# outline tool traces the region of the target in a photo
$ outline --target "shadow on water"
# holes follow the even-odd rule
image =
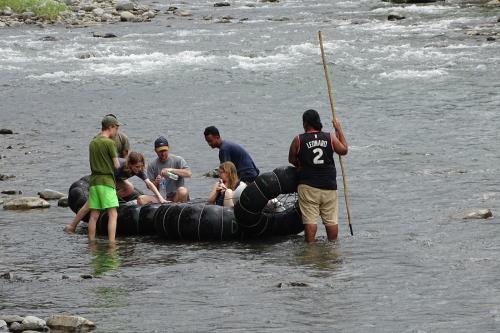
[[[340,246],[338,242],[332,242],[327,241],[323,242],[319,242],[312,244],[306,244],[302,247],[297,248],[294,258],[296,263],[299,265],[308,267],[320,271],[324,274],[333,272],[337,270],[342,266],[343,262],[342,254]]]
[[[121,260],[118,253],[118,246],[114,243],[101,243],[93,242],[88,245],[92,254],[90,264],[92,267],[92,274],[97,277],[100,276],[109,271],[113,271],[119,268],[121,263]]]

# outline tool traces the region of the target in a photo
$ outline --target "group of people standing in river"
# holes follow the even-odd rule
[[[146,167],[143,154],[136,152],[129,152],[130,147],[127,136],[118,131],[120,124],[116,116],[108,113],[101,121],[101,132],[92,139],[89,145],[89,158],[91,173],[89,180],[89,193],[88,200],[78,212],[72,222],[63,229],[68,232],[74,232],[79,222],[90,212],[88,227],[88,237],[90,241],[95,241],[96,223],[101,211],[106,210],[108,214],[108,240],[114,242],[116,233],[118,198],[125,198],[131,195],[135,188],[127,179],[137,175],[154,195],[142,195],[137,198],[137,205],[153,203],[184,202],[189,201],[189,192],[183,180],[192,176],[189,164],[181,157],[170,153],[168,140],[161,135],[154,141],[154,149],[158,157]],[[328,240],[336,240],[338,232],[338,208],[336,172],[333,154],[346,155],[348,147],[338,120],[332,121],[336,133],[322,132],[322,126],[319,115],[315,110],[307,110],[302,117],[305,132],[294,138],[289,148],[289,162],[298,168],[298,189],[299,205],[305,229],[305,241],[314,242],[317,229],[316,220],[319,215],[325,225]],[[259,170],[246,150],[236,143],[222,139],[216,126],[208,126],[204,132],[204,137],[210,148],[219,148],[219,179],[209,192],[207,203],[231,207],[237,202],[241,193],[248,183],[253,182],[259,174]]]

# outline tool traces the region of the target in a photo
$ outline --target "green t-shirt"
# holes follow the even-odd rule
[[[89,158],[91,170],[91,175],[89,179],[89,186],[100,185],[106,185],[115,188],[114,171],[113,158],[118,157],[116,146],[112,139],[98,135],[92,139],[89,145]]]

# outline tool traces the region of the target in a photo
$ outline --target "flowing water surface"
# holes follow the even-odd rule
[[[162,13],[150,23],[123,23],[74,29],[55,26],[44,29],[31,26],[0,29],[0,128],[12,128],[17,134],[0,136],[0,173],[17,177],[0,183],[0,190],[15,189],[29,197],[46,188],[66,191],[72,182],[89,172],[87,148],[105,113],[117,113],[134,151],[144,152],[149,161],[155,157],[152,144],[157,135],[167,135],[173,153],[185,157],[194,172],[188,184],[193,198],[205,198],[214,180],[202,175],[218,164],[217,152],[205,144],[202,130],[210,124],[220,128],[222,136],[246,146],[263,172],[287,164],[288,147],[293,137],[301,131],[301,113],[310,107],[319,110],[326,128],[331,128],[331,116],[317,38],[318,29],[323,33],[337,113],[351,148],[344,161],[348,182],[354,237],[349,236],[343,198],[340,202],[340,237],[336,243],[328,243],[320,226],[317,245],[307,246],[300,235],[267,241],[203,243],[169,242],[143,237],[120,238],[115,249],[109,249],[104,240],[90,248],[83,231],[71,236],[61,230],[75,214],[54,204],[50,209],[29,211],[0,211],[0,273],[12,271],[15,280],[0,279],[0,314],[30,314],[42,317],[64,312],[83,316],[97,322],[96,332],[499,332],[500,328],[500,261],[499,192],[500,50],[498,40],[487,41],[487,37],[499,32],[498,9],[468,3],[442,1],[425,5],[397,5],[373,0],[333,1],[283,0],[277,3],[234,0],[229,7],[214,8],[211,2],[196,0],[173,4],[163,0],[150,4],[163,12],[172,5],[193,11],[189,19]],[[487,220],[456,220],[449,215],[473,207],[492,208],[495,217]],[[92,32],[112,32],[119,37],[110,39],[92,38]],[[407,19],[388,22],[387,15],[396,12]],[[215,23],[220,16],[233,16],[232,23]],[[93,279],[80,279],[81,274],[92,274]],[[56,41],[42,41],[44,36],[56,37]]]

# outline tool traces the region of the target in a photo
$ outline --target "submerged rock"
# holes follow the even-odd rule
[[[15,178],[15,176],[14,175],[10,175],[0,174],[0,181],[6,180],[8,179]]]
[[[115,34],[111,33],[107,32],[109,33],[93,32],[93,37],[100,38],[116,38],[117,36]]]
[[[402,20],[405,19],[405,16],[399,15],[400,14],[396,14],[392,13],[394,14],[389,14],[387,19],[390,21]]]
[[[35,197],[23,197],[19,198],[16,198],[3,203],[5,204],[3,205],[4,209],[13,210],[33,209],[38,208],[46,208],[50,207],[50,203],[41,198]]]
[[[66,195],[60,192],[48,189],[46,189],[38,193],[38,194],[42,199],[49,200],[57,200],[65,196]]]
[[[192,15],[191,11],[187,10],[175,10],[174,13],[174,15],[183,17],[187,17],[192,16]]]
[[[8,327],[7,323],[3,320],[0,319],[0,332],[3,331],[8,331]]]
[[[0,129],[0,134],[6,135],[7,134],[13,134],[13,131],[9,129]]]
[[[480,208],[478,209],[469,209],[465,211],[454,214],[453,213],[451,217],[455,219],[485,219],[489,218],[493,216],[492,211],[489,209],[484,208]]]
[[[88,330],[95,328],[95,324],[91,321],[85,318],[79,316],[63,315],[51,315],[47,320],[47,326],[53,329],[61,330],[76,331],[80,332]]]
[[[58,200],[58,206],[61,207],[67,207],[69,206],[68,201],[68,197],[66,196]]]
[[[219,7],[230,6],[230,3],[226,2],[216,2],[218,3],[214,3],[214,7]]]
[[[41,41],[57,41],[57,38],[53,36],[45,36],[39,39]]]
[[[215,169],[211,170],[204,174],[207,177],[215,178],[219,178],[219,175],[218,168],[213,168]]]
[[[12,195],[22,194],[22,191],[14,190],[5,190],[0,192],[3,194]]]

